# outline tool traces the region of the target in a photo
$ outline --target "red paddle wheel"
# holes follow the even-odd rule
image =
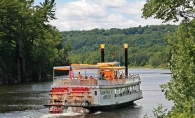
[[[64,109],[63,104],[65,101],[63,101],[64,94],[68,92],[70,90],[66,87],[54,87],[54,89],[53,87],[51,91],[50,89],[50,94],[48,94],[52,97],[50,97],[49,110],[51,113],[62,113]]]

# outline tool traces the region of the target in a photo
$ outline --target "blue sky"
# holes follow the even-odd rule
[[[149,25],[158,25],[162,24],[162,21],[157,19],[150,18],[146,20],[140,17],[143,15],[141,10],[146,0],[55,0],[56,4],[56,14],[57,20],[54,20],[49,23],[55,26],[61,31],[80,30],[90,30],[96,28],[102,29],[119,28],[124,29],[122,28],[136,27],[140,25],[142,26]],[[34,0],[36,5],[40,2],[44,2],[44,0]],[[167,23],[172,24],[172,21]]]

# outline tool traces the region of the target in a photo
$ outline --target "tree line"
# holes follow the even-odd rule
[[[122,66],[124,63],[124,51],[123,44],[128,42],[128,58],[129,66],[144,66],[157,67],[161,66],[162,67],[166,67],[171,57],[170,48],[165,38],[167,34],[173,34],[178,25],[149,25],[147,26],[132,27],[124,29],[112,28],[107,30],[101,29],[96,28],[91,30],[85,31],[66,31],[62,32],[63,44],[64,46],[67,45],[71,46],[71,50],[68,57],[71,63],[89,63],[94,64],[100,62],[100,44],[103,43],[105,44],[105,61],[109,62],[110,61],[120,61]]]
[[[34,0],[1,0],[0,3],[0,83],[21,83],[31,81],[40,81],[44,78],[46,78],[47,74],[52,73],[52,69],[53,65],[65,65],[69,64],[64,55],[69,51],[68,47],[62,47],[62,35],[60,31],[55,27],[50,25],[48,21],[56,19],[55,14],[55,0],[46,0],[38,5],[34,5]]]

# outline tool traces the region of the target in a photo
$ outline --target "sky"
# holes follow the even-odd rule
[[[162,20],[151,18],[146,19],[140,17],[143,15],[141,10],[146,2],[146,0],[55,0],[56,4],[56,15],[57,19],[55,20],[50,21],[50,24],[56,26],[60,31],[83,30],[89,30],[97,28],[102,29],[100,28],[107,29],[114,28],[118,28],[122,29],[132,27],[138,27],[139,25],[143,26],[150,25],[159,25],[163,24]],[[41,3],[39,2],[44,2],[44,0],[34,0],[36,5],[37,4]],[[168,24],[173,24],[172,22],[168,22]]]

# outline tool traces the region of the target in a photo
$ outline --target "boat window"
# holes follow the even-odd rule
[[[114,77],[116,75],[118,78],[119,72],[118,71],[114,71]]]
[[[135,86],[133,86],[133,92],[135,92]]]
[[[132,92],[132,85],[130,88],[130,92]]]
[[[94,94],[97,95],[97,91],[95,91]]]

